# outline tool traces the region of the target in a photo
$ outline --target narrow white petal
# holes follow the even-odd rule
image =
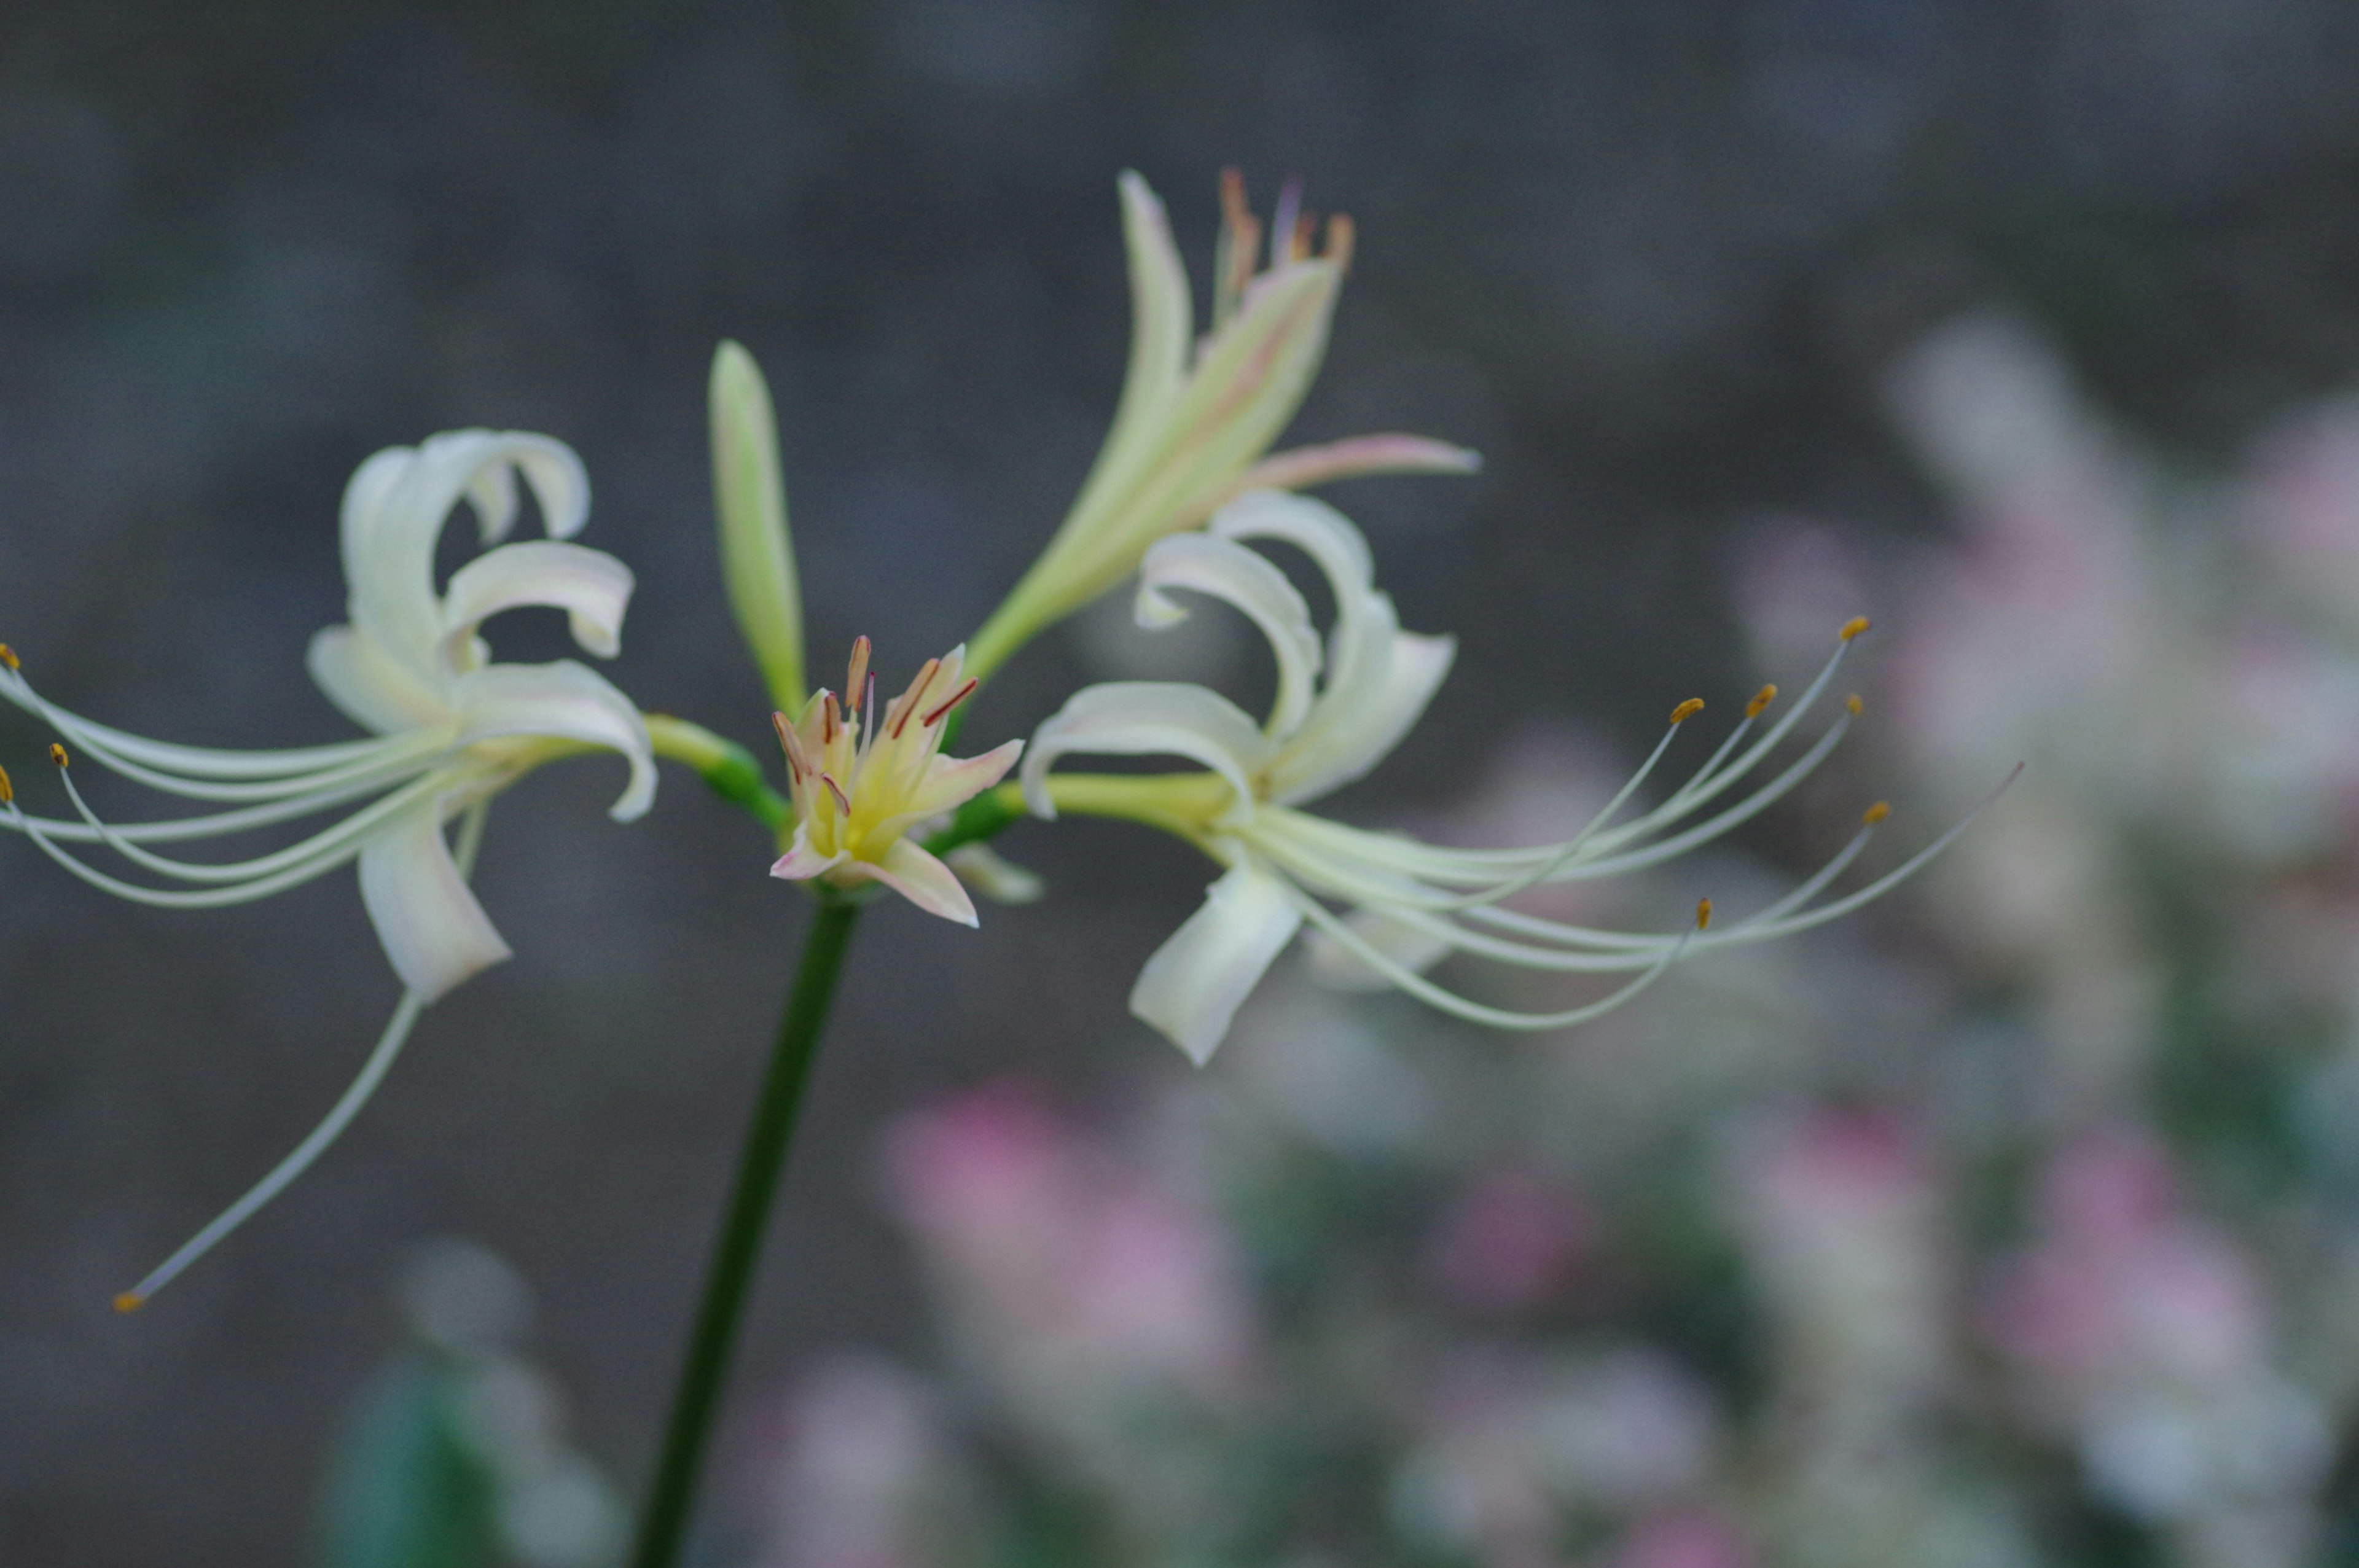
[[[888,849],[882,865],[862,860],[847,860],[842,868],[846,872],[873,879],[898,892],[922,911],[972,927],[980,924],[973,903],[955,873],[940,860],[906,838],[896,841]]]
[[[1330,639],[1325,686],[1293,742],[1272,766],[1271,785],[1275,798],[1290,802],[1310,799],[1364,774],[1413,727],[1449,669],[1455,650],[1452,640],[1402,633],[1391,599],[1373,586],[1373,561],[1363,535],[1343,514],[1315,499],[1262,490],[1241,496],[1218,511],[1208,526],[1220,538],[1282,540],[1306,552],[1325,576],[1337,609]]]
[[[1395,631],[1381,667],[1382,678],[1364,684],[1349,707],[1340,700],[1322,708],[1271,768],[1270,788],[1273,798],[1287,805],[1314,799],[1364,775],[1393,750],[1422,717],[1454,662],[1455,639]]]
[[[788,852],[772,865],[770,875],[784,880],[802,881],[820,875],[840,864],[849,857],[841,849],[832,855],[822,855],[813,849],[809,841],[809,823],[799,823]]]
[[[970,842],[953,849],[944,859],[963,883],[997,904],[1019,905],[1037,903],[1045,895],[1047,884],[1039,874],[1005,859],[984,842]]]
[[[1204,687],[1181,683],[1121,682],[1094,685],[1076,693],[1038,730],[1024,757],[1021,776],[1027,806],[1044,819],[1056,816],[1044,782],[1049,766],[1064,754],[1171,755],[1196,761],[1223,776],[1242,802],[1252,800],[1251,778],[1267,760],[1270,745],[1257,725],[1233,703]]]
[[[1189,611],[1170,597],[1171,589],[1185,589],[1222,600],[1251,619],[1269,641],[1277,664],[1277,689],[1266,731],[1280,742],[1294,733],[1309,711],[1322,658],[1319,638],[1302,596],[1277,568],[1258,554],[1229,540],[1193,533],[1167,536],[1150,548],[1142,563],[1134,618],[1142,628],[1161,629],[1184,621]]]
[[[588,667],[569,660],[538,665],[496,665],[462,676],[454,685],[461,745],[502,736],[541,736],[576,741],[618,752],[630,764],[630,782],[610,812],[618,822],[634,820],[652,806],[656,779],[651,745],[640,712],[621,692]]]
[[[1475,473],[1483,464],[1479,453],[1443,442],[1405,434],[1381,434],[1294,449],[1272,454],[1247,469],[1236,485],[1240,493],[1256,490],[1298,491],[1347,478],[1381,473]]]
[[[430,799],[379,831],[360,851],[360,883],[364,904],[393,967],[407,988],[429,1004],[476,972],[512,955],[466,884],[443,838],[440,805]]]
[[[1139,455],[1134,449],[1164,433],[1157,428],[1181,384],[1193,330],[1191,302],[1188,280],[1161,203],[1140,176],[1126,170],[1118,180],[1133,304],[1133,330],[1129,362],[1104,461],[1115,469]]]
[[[375,636],[387,654],[429,674],[443,627],[431,578],[435,546],[453,508],[465,498],[477,507],[486,544],[501,537],[513,517],[513,487],[504,471],[511,466],[524,472],[535,490],[550,535],[560,539],[579,531],[586,516],[589,495],[586,476],[571,449],[550,438],[525,433],[466,430],[439,434],[415,449],[389,449],[364,462],[347,487],[342,515],[343,552],[353,623]]]
[[[569,543],[530,540],[494,548],[452,573],[443,600],[443,662],[455,667],[458,654],[473,638],[477,625],[497,612],[522,606],[546,606],[566,610],[572,634],[579,644],[596,656],[610,658],[618,654],[621,625],[636,580],[628,568],[611,555]]]
[[[316,685],[341,711],[359,724],[380,734],[395,734],[449,720],[448,700],[412,665],[391,657],[373,637],[351,626],[337,624],[316,633],[307,652],[307,667]]]
[[[1277,490],[1251,491],[1224,504],[1212,518],[1207,530],[1216,536],[1229,539],[1272,538],[1292,543],[1311,557],[1339,596],[1366,592],[1373,586],[1374,560],[1362,533],[1342,513],[1321,502]]]
[[[1167,1035],[1198,1065],[1205,1065],[1227,1033],[1235,1011],[1300,925],[1301,914],[1280,880],[1248,861],[1236,865],[1211,886],[1204,903],[1147,960],[1129,998],[1130,1011]]]
[[[924,820],[955,809],[975,795],[997,784],[1015,765],[1026,743],[1019,740],[1005,742],[988,752],[963,759],[935,757],[928,763],[925,777],[908,789],[904,811],[877,820],[864,828],[864,833],[880,838],[904,831]]]

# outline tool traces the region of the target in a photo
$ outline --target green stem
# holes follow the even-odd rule
[[[823,896],[813,920],[755,1108],[683,1367],[632,1561],[636,1568],[672,1568],[690,1519],[702,1463],[721,1401],[737,1328],[756,1273],[768,1219],[792,1141],[797,1118],[858,911],[857,905]]]

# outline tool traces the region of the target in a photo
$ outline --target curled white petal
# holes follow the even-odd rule
[[[1321,708],[1270,770],[1271,797],[1283,805],[1317,798],[1364,775],[1394,750],[1424,714],[1453,664],[1456,645],[1454,637],[1393,632],[1381,667],[1381,678],[1368,682],[1358,700],[1347,707],[1340,701]]]
[[[433,590],[433,553],[449,515],[462,498],[476,505],[486,544],[501,538],[512,522],[514,489],[505,471],[513,466],[531,481],[551,538],[564,538],[580,530],[586,517],[590,488],[579,460],[567,446],[548,437],[517,432],[464,430],[436,435],[416,449],[387,449],[364,462],[346,488],[342,518],[342,548],[353,624],[375,637],[386,653],[429,676],[438,665],[434,655],[443,630],[440,606]]]
[[[451,578],[442,604],[442,658],[447,667],[460,668],[459,659],[482,622],[504,611],[527,605],[565,610],[575,642],[594,655],[610,659],[619,652],[621,626],[636,582],[630,569],[613,556],[573,544],[555,541],[528,541],[500,546],[459,568]]]
[[[1057,759],[1069,753],[1178,756],[1198,762],[1226,780],[1241,802],[1253,798],[1252,777],[1266,761],[1271,748],[1260,728],[1233,703],[1203,687],[1181,683],[1115,682],[1084,687],[1039,727],[1024,756],[1021,777],[1027,805],[1037,816],[1053,817],[1056,812],[1046,787],[1047,772]]]
[[[429,1004],[475,973],[512,955],[467,885],[443,837],[441,805],[431,799],[375,833],[361,850],[359,876],[364,904],[392,965],[408,989]]]
[[[1157,542],[1142,563],[1134,616],[1140,626],[1156,630],[1185,620],[1188,611],[1169,597],[1172,589],[1189,589],[1223,600],[1251,619],[1268,640],[1277,663],[1277,690],[1266,731],[1280,742],[1294,733],[1309,712],[1322,659],[1319,639],[1301,595],[1270,561],[1235,543],[1201,534],[1181,534]]]
[[[630,700],[603,678],[580,664],[568,660],[540,665],[496,665],[464,675],[454,685],[461,745],[504,737],[543,737],[578,741],[620,752],[631,767],[628,784],[609,813],[618,821],[634,820],[652,806],[656,782],[652,748],[642,716]]]
[[[1128,1001],[1132,1012],[1167,1035],[1200,1066],[1207,1063],[1225,1035],[1238,1008],[1299,928],[1302,915],[1283,881],[1248,860],[1237,864],[1210,887],[1204,904],[1161,945],[1143,967]]]
[[[421,676],[414,665],[390,656],[374,637],[349,625],[326,627],[315,634],[307,652],[307,668],[316,685],[341,711],[359,724],[380,734],[394,734],[416,730],[448,719],[447,696]]]
[[[1329,641],[1325,683],[1305,720],[1269,769],[1271,797],[1287,803],[1312,799],[1365,774],[1395,747],[1427,708],[1454,657],[1454,640],[1403,633],[1390,598],[1374,587],[1372,558],[1362,533],[1343,514],[1317,500],[1280,492],[1256,491],[1240,496],[1214,514],[1209,532],[1228,540],[1267,539],[1290,544],[1309,556],[1326,579],[1337,616]]]

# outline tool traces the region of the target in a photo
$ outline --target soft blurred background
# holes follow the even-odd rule
[[[84,4],[0,7],[0,630],[60,701],[142,733],[228,746],[342,738],[300,666],[309,633],[342,613],[332,518],[342,479],[372,449],[466,424],[547,430],[582,450],[597,492],[587,536],[639,573],[618,684],[754,744],[766,707],[720,606],[704,470],[703,370],[720,335],[748,343],[776,388],[818,663],[864,630],[889,677],[976,625],[1055,524],[1109,416],[1128,325],[1112,180],[1136,167],[1162,190],[1201,283],[1223,164],[1357,217],[1362,243],[1302,438],[1404,427],[1481,448],[1484,475],[1343,487],[1408,625],[1462,640],[1443,703],[1343,813],[1466,842],[1537,840],[1581,820],[1680,699],[1799,679],[1856,611],[1870,722],[1817,786],[1722,853],[1584,911],[1606,918],[1707,891],[1738,910],[1806,872],[1877,795],[1921,839],[2025,757],[2027,778],[1936,875],[1814,939],[1697,962],[1605,1023],[1559,1037],[1486,1038],[1391,996],[1337,996],[1283,963],[1201,1075],[1122,1010],[1136,964],[1195,903],[1209,870],[1180,847],[1104,824],[1017,828],[1003,844],[1053,891],[968,933],[892,906],[867,921],[816,1089],[712,1487],[701,1562],[798,1568],[951,1564],[2250,1565],[2359,1562],[2359,15],[2332,0],[1469,0],[1462,5],[960,3]],[[648,821],[611,825],[612,763],[549,770],[499,803],[478,882],[518,957],[437,1007],[367,1117],[303,1184],[136,1319],[106,1302],[277,1158],[333,1098],[396,998],[349,878],[203,918],[129,908],[0,843],[0,1567],[511,1560],[592,1568],[648,1458],[727,1168],[804,912],[748,825],[676,773]],[[1241,639],[1156,648],[1116,609],[1045,639],[986,694],[968,735],[1021,734],[1080,681],[1178,665],[1251,687]],[[396,1542],[408,1487],[449,1499],[451,1539]],[[552,657],[558,628],[518,617],[502,649]],[[47,737],[10,719],[0,759],[25,774]]]

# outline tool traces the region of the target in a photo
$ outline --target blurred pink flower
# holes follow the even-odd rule
[[[1679,1511],[1655,1516],[1641,1521],[1618,1541],[1604,1558],[1603,1568],[1752,1568],[1756,1557],[1743,1538],[1718,1518],[1706,1512]]]
[[[2279,1378],[2270,1364],[2269,1306],[2256,1266],[2224,1232],[2184,1212],[2166,1152],[2143,1129],[2111,1128],[2085,1135],[2058,1154],[2042,1178],[2037,1238],[2000,1287],[1995,1325],[1998,1341],[2021,1369],[2027,1404],[2078,1444],[2093,1487],[2140,1517],[2187,1532],[2189,1561],[2212,1559],[2201,1543],[2222,1534],[2279,1542],[2271,1553],[2236,1561],[2296,1563],[2311,1533],[2311,1494],[2332,1453],[2326,1423],[2310,1398]]]
[[[1443,1290],[1463,1305],[1487,1312],[1514,1313],[1538,1305],[1564,1285],[1593,1238],[1597,1221],[1589,1205],[1576,1193],[1534,1172],[1508,1165],[1479,1174],[1445,1214],[1429,1246],[1427,1269]]]
[[[1222,1402],[1242,1398],[1255,1359],[1253,1318],[1223,1234],[1193,1197],[1123,1162],[1055,1118],[1027,1090],[1001,1084],[906,1119],[892,1134],[888,1151],[895,1205],[919,1243],[952,1321],[1029,1402],[1112,1396],[1140,1384],[1163,1383],[1204,1401]]]
[[[1578,1507],[1615,1518],[1682,1508],[1709,1476],[1719,1420],[1709,1395],[1677,1363],[1646,1349],[1625,1346],[1594,1357],[1542,1357],[1483,1346],[1457,1351],[1442,1366],[1419,1422],[1424,1435],[1396,1477],[1395,1509],[1422,1537],[1504,1568],[1537,1568],[1558,1562],[1555,1547],[1571,1510]]]
[[[950,1522],[940,1514],[948,1454],[931,1394],[919,1380],[878,1357],[843,1353],[819,1363],[802,1376],[786,1400],[784,1433],[773,1455],[753,1479],[768,1542],[758,1561],[762,1568],[927,1568],[936,1561],[934,1534]]]
[[[2061,765],[2082,775],[2102,771],[2116,787],[2134,792],[2144,784],[2134,688],[2164,657],[2158,640],[2176,621],[2147,567],[2138,506],[2142,473],[2082,402],[2055,351],[2033,331],[2006,317],[1971,317],[1939,331],[1902,361],[1892,380],[1892,402],[1900,428],[1955,501],[1965,548],[1923,578],[1927,587],[1897,618],[1904,635],[1893,657],[1899,724],[1930,775],[1957,778],[1960,793],[1980,790],[1982,775],[2027,757],[2037,774]]]
[[[2073,1400],[2093,1398],[2113,1381],[2146,1377],[2201,1380],[2227,1377],[2266,1356],[2265,1311],[2254,1269],[2225,1235],[2180,1212],[2174,1175],[2159,1145],[2141,1130],[2114,1128],[2083,1136],[2057,1156],[2043,1176],[2038,1204],[2039,1238],[2017,1265],[2002,1292],[1998,1331],[2004,1346],[2049,1390]]]
[[[1838,1426],[1878,1428],[1906,1417],[1935,1393],[1948,1371],[1947,1293],[1952,1271],[1940,1188],[1918,1130],[1895,1116],[1818,1110],[1767,1124],[1735,1167],[1732,1203],[1753,1269],[1775,1318],[1788,1386],[1802,1408]]]
[[[2246,478],[2244,508],[2253,540],[2279,585],[2307,603],[2338,616],[2347,625],[2359,624],[2359,400],[2345,398],[2302,410],[2256,445]]]

